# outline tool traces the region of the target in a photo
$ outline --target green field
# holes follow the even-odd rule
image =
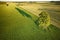
[[[39,28],[35,22],[35,20],[39,17],[35,15],[31,13],[31,12],[24,9],[20,7],[13,5],[15,4],[11,4],[8,6],[4,5],[0,5],[0,40],[60,40],[60,29],[55,26],[51,24],[49,26],[47,29]],[[31,11],[32,11],[32,10],[31,9]]]

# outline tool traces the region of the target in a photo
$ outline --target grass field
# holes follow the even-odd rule
[[[0,40],[60,40],[60,29],[53,25],[52,24],[50,25],[49,26],[47,29],[40,28],[39,30],[39,28],[34,21],[39,17],[31,13],[33,12],[30,11],[34,11],[33,10],[29,11],[22,8],[18,7],[13,4],[9,4],[9,6],[4,5],[0,5]],[[27,9],[28,9],[28,8],[27,7]],[[29,16],[28,17],[28,15],[29,15]]]

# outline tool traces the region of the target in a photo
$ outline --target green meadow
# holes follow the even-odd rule
[[[48,29],[39,28],[35,22],[36,21],[38,17],[30,12],[29,13],[26,9],[25,11],[24,9],[14,5],[15,4],[9,4],[9,6],[4,5],[0,5],[0,40],[60,40],[60,29],[55,26],[51,24],[46,28]],[[31,9],[31,11],[32,11],[32,10]]]

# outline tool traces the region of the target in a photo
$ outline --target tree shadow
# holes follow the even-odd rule
[[[32,19],[31,15],[28,14],[24,11],[18,8],[16,8],[17,11],[24,16],[25,16]]]

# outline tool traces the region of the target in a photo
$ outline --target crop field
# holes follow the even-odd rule
[[[40,3],[29,3],[29,2],[26,2],[24,3],[24,2],[19,3],[17,2],[17,3],[14,2],[14,3],[10,2],[8,4],[5,4],[5,3],[2,4],[2,3],[0,4],[0,40],[60,40],[60,5],[53,5],[53,4],[40,4]],[[42,16],[46,16],[47,15],[48,16],[47,14],[49,14],[50,20],[48,22],[50,21],[50,25],[47,28],[44,28],[38,25],[37,25],[36,21],[39,18],[39,14],[42,14],[43,11],[43,14],[45,14],[44,12],[47,12],[47,14]],[[42,22],[41,20],[42,20],[42,19],[41,19],[40,22]],[[46,17],[43,17],[43,19]],[[40,18],[42,18],[41,16]],[[44,19],[43,21],[45,21]],[[45,25],[44,27],[46,27]],[[48,17],[47,17],[49,19]],[[39,21],[38,22],[39,22]]]
[[[60,27],[59,23],[60,25],[60,5],[56,5],[48,4],[38,4],[30,3],[32,4],[28,3],[30,4],[26,3],[24,4],[26,5],[23,4],[18,7],[20,7],[36,15],[37,16],[43,11],[45,11],[49,13],[52,21],[54,22],[52,22],[54,26],[55,25],[59,27]],[[31,12],[31,10],[32,10],[32,11]],[[57,23],[56,24],[56,22],[57,22]]]

